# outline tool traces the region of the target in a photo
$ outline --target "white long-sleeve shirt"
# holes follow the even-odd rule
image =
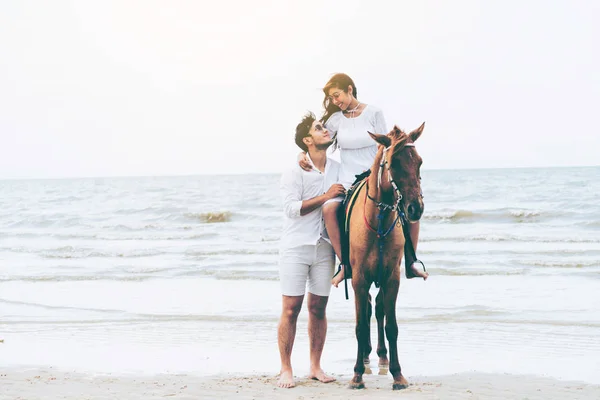
[[[368,104],[357,118],[348,118],[340,111],[333,113],[324,126],[333,135],[337,134],[337,142],[340,149],[340,156],[341,166],[339,183],[341,183],[347,190],[355,180],[355,176],[371,168],[377,152],[377,143],[369,136],[368,132],[381,134],[385,134],[389,133],[382,111],[377,107]]]
[[[338,162],[329,158],[326,163],[324,172],[318,171],[314,166],[312,171],[304,171],[297,163],[282,174],[280,185],[280,192],[283,204],[284,214],[284,227],[280,243],[280,249],[286,249],[304,245],[316,245],[320,237],[327,238],[322,213],[322,206],[301,217],[300,213],[303,201],[322,195],[334,184],[338,182],[340,166]]]

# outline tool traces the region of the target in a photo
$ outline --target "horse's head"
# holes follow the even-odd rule
[[[401,200],[399,204],[410,222],[416,222],[421,218],[424,208],[420,182],[420,169],[422,161],[413,143],[421,136],[425,122],[420,127],[407,134],[396,126],[391,132],[386,135],[369,133],[374,140],[384,147],[380,165],[379,182],[382,190],[387,191],[394,190],[396,198],[400,197]]]

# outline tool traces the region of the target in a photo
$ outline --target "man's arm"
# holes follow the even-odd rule
[[[345,189],[343,185],[339,184],[333,184],[328,190],[327,192],[322,195],[306,200],[302,201],[302,205],[300,211],[301,216],[308,214],[322,206],[326,201],[337,197],[345,194]]]
[[[302,205],[300,211],[300,215],[303,216],[308,214],[322,206],[325,202],[331,198],[326,192],[325,194],[306,200],[302,201]]]
[[[294,169],[284,170],[281,178],[280,185],[280,193],[283,204],[284,214],[289,218],[299,218],[301,215],[302,202],[301,198],[302,192],[302,176]]]

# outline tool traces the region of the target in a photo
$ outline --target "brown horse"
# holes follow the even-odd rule
[[[355,295],[356,327],[356,336],[358,344],[357,360],[354,369],[354,375],[349,387],[356,389],[364,388],[363,375],[369,363],[369,355],[371,351],[370,330],[370,320],[372,313],[369,290],[373,282],[380,288],[376,298],[375,310],[378,327],[378,340],[377,353],[379,357],[379,374],[387,374],[388,368],[394,379],[393,390],[406,388],[409,384],[402,374],[398,358],[397,342],[398,332],[395,307],[399,289],[400,275],[400,263],[403,256],[405,240],[401,222],[404,217],[406,223],[411,223],[419,220],[423,212],[423,203],[420,185],[420,168],[422,161],[413,144],[420,136],[424,128],[424,122],[419,128],[407,134],[396,127],[386,135],[369,133],[374,140],[380,144],[368,181],[357,194],[356,202],[349,221],[350,264],[352,268],[352,283]],[[388,361],[385,340],[386,335],[389,343],[390,358]]]

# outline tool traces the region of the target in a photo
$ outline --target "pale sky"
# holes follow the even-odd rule
[[[279,172],[294,161],[299,150],[294,143],[294,129],[306,109],[321,114],[322,87],[334,72],[347,72],[357,84],[360,101],[380,107],[390,128],[395,124],[409,131],[426,121],[425,131],[417,144],[426,169],[599,165],[600,134],[600,0],[362,1],[284,0],[138,1],[32,1],[8,0],[0,2],[0,178],[46,178],[84,176],[178,175],[222,173]]]

